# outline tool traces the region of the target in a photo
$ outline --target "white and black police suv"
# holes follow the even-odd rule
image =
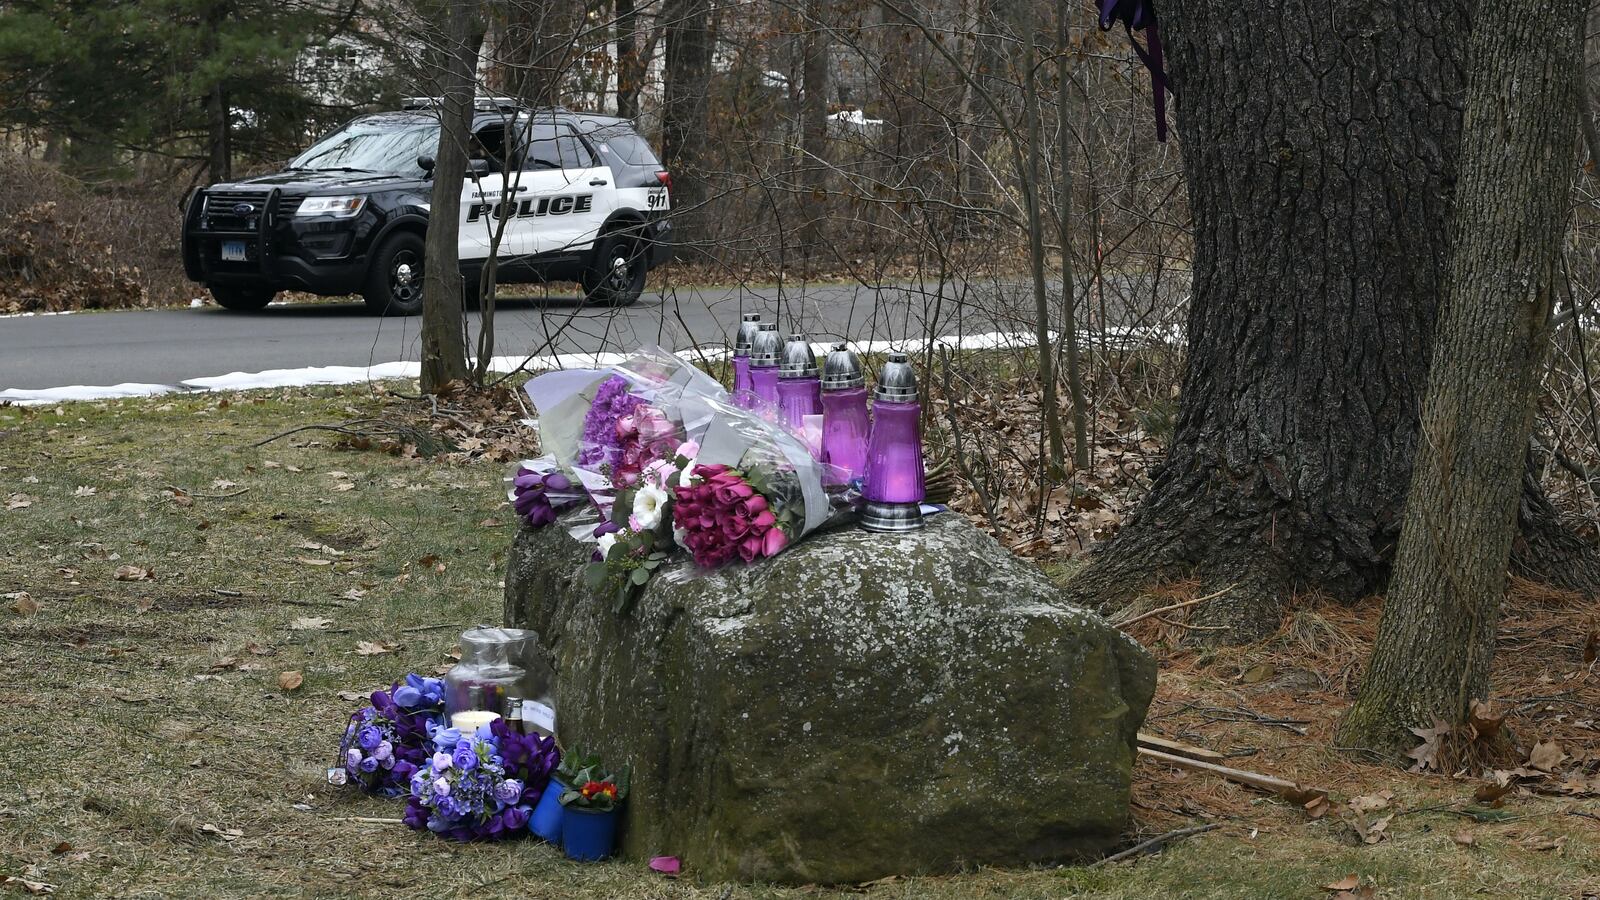
[[[434,178],[460,178],[459,255],[469,302],[498,231],[497,283],[577,281],[590,302],[625,306],[640,297],[648,271],[671,257],[670,175],[628,120],[561,109],[526,109],[507,99],[479,98],[474,116],[468,173],[436,172],[433,158],[440,135],[434,101],[408,100],[401,111],[361,116],[316,143],[277,174],[199,189],[186,202],[181,253],[188,278],[207,286],[219,305],[232,310],[260,310],[282,289],[325,295],[361,294],[372,312],[411,316],[421,311],[424,239]]]

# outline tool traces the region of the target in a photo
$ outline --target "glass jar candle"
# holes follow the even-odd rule
[[[863,489],[864,504],[862,522],[868,530],[888,532],[910,531],[922,527],[920,505],[925,496],[925,473],[920,431],[921,411],[914,374],[905,353],[893,353],[881,371],[874,399]]]
[[[782,351],[782,346],[776,323],[764,323],[759,324],[759,329],[753,339],[750,359],[752,390],[758,406],[774,410],[779,403],[778,380]]]
[[[735,405],[743,406],[747,404],[754,389],[750,368],[750,359],[755,335],[759,329],[760,314],[743,314],[736,336],[733,354],[733,369],[734,373],[732,399]]]
[[[823,412],[821,451],[831,482],[846,484],[861,478],[865,474],[870,422],[864,376],[859,358],[841,341],[833,345],[824,362],[820,382],[820,396]]]
[[[784,346],[777,387],[780,420],[798,434],[804,431],[805,417],[821,415],[820,383],[816,357],[806,334],[799,333],[790,336]]]

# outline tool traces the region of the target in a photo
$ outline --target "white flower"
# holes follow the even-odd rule
[[[659,526],[670,498],[666,491],[653,484],[646,484],[636,491],[633,509],[633,516],[637,521],[641,530],[651,530]]]
[[[686,529],[680,527],[674,526],[673,533],[674,540],[676,544],[684,549],[689,549],[686,540],[688,533]]]
[[[615,544],[618,536],[614,533],[607,533],[602,535],[598,539],[598,547],[602,560],[606,559],[611,549]]]

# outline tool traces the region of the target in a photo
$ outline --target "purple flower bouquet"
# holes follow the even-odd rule
[[[365,792],[385,796],[399,796],[407,791],[412,775],[427,761],[429,733],[444,715],[442,680],[409,674],[403,683],[396,683],[387,691],[375,691],[370,698],[370,703],[351,715],[339,749],[339,765],[330,771],[330,781],[336,784],[353,784]]]
[[[457,841],[506,839],[524,834],[529,816],[547,786],[560,757],[553,739],[514,732],[500,719],[469,734],[452,727],[434,726],[430,739],[431,755],[425,764],[410,775],[405,823],[415,829],[424,829]]]

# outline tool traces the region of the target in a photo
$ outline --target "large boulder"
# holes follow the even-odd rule
[[[574,541],[561,526],[520,531],[510,556],[506,587],[506,623],[537,630],[554,658],[560,739],[632,767],[633,781],[621,842],[627,856],[676,855],[706,878],[828,883],[865,881],[890,874],[939,873],[970,866],[1062,861],[1097,855],[1118,842],[1127,824],[1136,735],[1155,687],[1155,663],[1145,651],[1102,619],[1064,602],[1054,584],[956,514],[940,514],[912,536],[874,535],[852,527],[814,535],[772,560],[705,573],[682,561],[658,572],[628,617],[582,585],[581,570],[593,546]]]

